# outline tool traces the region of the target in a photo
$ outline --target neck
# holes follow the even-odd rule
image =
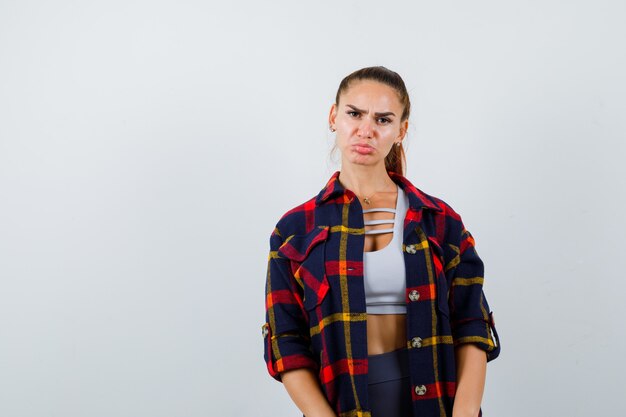
[[[391,191],[395,188],[395,184],[387,172],[383,163],[375,166],[368,166],[349,164],[343,164],[338,179],[345,188],[350,190],[360,197],[368,197],[377,192],[386,191]]]

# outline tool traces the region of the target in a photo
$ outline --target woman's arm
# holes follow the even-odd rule
[[[459,345],[455,348],[455,352],[457,368],[457,385],[453,409],[453,417],[478,417],[484,389],[486,374],[487,357],[485,351],[471,343]]]
[[[474,238],[464,226],[459,217],[455,227],[460,230],[461,237],[457,249],[451,252],[457,252],[456,257],[450,261],[446,273],[451,286],[449,292],[450,316],[455,350],[456,374],[456,390],[452,417],[478,417],[481,413],[481,404],[485,383],[487,362],[499,357],[500,345],[492,314],[483,291],[484,265],[476,250]]]
[[[314,371],[308,368],[300,368],[291,370],[281,373],[282,382],[291,398],[296,405],[306,417],[337,417],[326,399],[320,387],[318,379]]]
[[[264,355],[270,375],[282,383],[293,401],[306,417],[336,417],[322,390],[318,376],[319,366],[318,356],[312,353],[311,344],[302,291],[293,275],[290,260],[281,255],[280,249],[285,241],[276,226],[270,238],[270,250],[268,261],[265,304],[266,308],[266,321],[263,326],[264,348]]]

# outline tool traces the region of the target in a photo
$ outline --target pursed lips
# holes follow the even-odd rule
[[[368,154],[372,152],[373,152],[374,148],[371,146],[367,144],[362,143],[358,143],[353,145],[354,148],[356,152],[363,154]]]

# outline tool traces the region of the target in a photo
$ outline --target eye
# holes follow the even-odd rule
[[[355,111],[348,111],[345,113],[353,117],[357,117],[359,116],[359,112]]]
[[[383,124],[387,124],[391,123],[391,120],[385,117],[382,117],[378,119],[379,123]]]

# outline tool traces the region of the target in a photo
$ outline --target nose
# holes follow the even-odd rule
[[[371,138],[373,135],[373,128],[371,124],[371,121],[367,118],[363,118],[363,119],[359,125],[359,128],[357,134],[360,137]]]

